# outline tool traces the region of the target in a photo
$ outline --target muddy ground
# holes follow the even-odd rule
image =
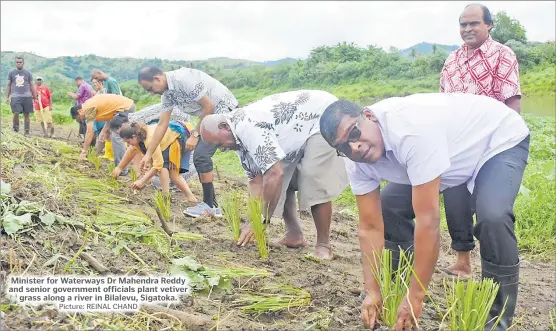
[[[224,219],[204,218],[194,219],[183,216],[183,210],[187,205],[177,193],[172,204],[173,229],[203,234],[206,240],[180,243],[180,248],[202,264],[223,265],[231,264],[266,269],[274,276],[265,278],[233,281],[234,289],[228,293],[217,292],[201,293],[173,308],[212,319],[205,329],[220,330],[303,330],[308,329],[353,330],[362,329],[359,316],[362,282],[356,218],[334,211],[331,233],[331,240],[334,256],[333,261],[319,262],[306,257],[315,242],[315,231],[309,214],[301,212],[302,226],[309,245],[306,249],[271,248],[269,260],[262,262],[254,244],[241,249],[236,246]],[[67,226],[58,226],[53,230],[39,229],[10,237],[3,232],[0,237],[0,260],[2,287],[5,288],[5,279],[10,273],[21,274],[25,271],[27,275],[61,274],[67,261],[60,259],[45,267],[45,263],[56,253],[71,258],[83,243],[82,230]],[[144,314],[67,314],[45,306],[26,309],[6,304],[6,296],[1,294],[3,317],[8,330],[104,329],[186,329],[170,316],[162,314],[148,316]],[[548,330],[550,326],[549,312],[555,307],[555,269],[553,264],[522,259],[520,290],[515,330]],[[254,315],[241,312],[233,301],[247,289],[255,290],[277,280],[308,291],[311,296],[311,304],[307,307],[274,313]],[[101,238],[88,242],[85,250],[115,274],[155,274],[167,270],[170,262],[153,247],[139,242],[129,246],[148,266],[143,266],[126,250],[117,255]],[[2,179],[11,183],[16,196],[29,200],[46,202],[47,206],[74,219],[80,219],[68,207],[50,200],[51,192],[45,192],[39,183],[25,181],[26,167],[16,166],[16,169],[2,169]],[[143,211],[152,218],[155,227],[159,224],[154,210],[140,200],[149,200],[154,191],[150,186],[135,196],[130,192],[128,179],[121,179],[126,184],[116,193],[131,197],[127,207]],[[245,190],[245,179],[228,175],[221,169],[215,184],[217,194],[236,189]],[[426,304],[420,323],[424,330],[438,330],[442,317],[437,314],[431,304]],[[450,247],[449,235],[443,231],[439,266],[447,266],[456,259]],[[434,299],[440,301],[444,295],[443,274],[436,272],[430,287]],[[78,258],[68,273],[95,275],[99,274],[83,260]],[[74,129],[68,140],[69,128],[57,128],[57,140],[67,141],[71,146],[78,146]],[[270,239],[280,238],[285,229],[280,219],[273,219],[270,228]],[[473,252],[473,271],[476,278],[480,278],[480,261],[477,247]],[[91,165],[68,162],[66,166],[71,166],[97,177]],[[201,186],[193,177],[188,182],[197,197],[202,198]],[[40,130],[33,124],[32,136],[39,136]],[[148,320],[150,324],[134,324],[138,320]],[[1,130],[10,130],[4,123]]]

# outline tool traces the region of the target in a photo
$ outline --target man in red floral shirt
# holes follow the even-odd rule
[[[460,48],[450,53],[444,64],[440,77],[440,92],[449,93],[465,93],[489,96],[504,103],[520,114],[520,102],[521,96],[518,63],[515,53],[508,47],[492,39],[490,32],[493,26],[492,18],[488,8],[480,4],[472,4],[465,7],[459,19],[460,35],[464,43]],[[473,220],[474,208],[471,204],[471,194],[464,185],[445,190],[443,194],[448,227],[452,241],[451,247],[457,252],[457,260],[455,264],[447,268],[441,269],[446,273],[463,277],[472,277],[470,252],[475,246],[473,235]],[[515,306],[515,297],[517,293],[517,285],[519,274],[519,262],[512,266],[498,266],[489,261],[481,260],[482,273],[491,275],[496,273],[498,278],[502,279],[501,286],[502,295],[509,298],[507,309],[512,310]],[[495,302],[494,306],[500,305],[500,302]]]
[[[53,137],[54,132],[53,121],[51,113],[52,109],[52,97],[51,92],[47,86],[43,84],[43,79],[41,75],[36,78],[36,89],[38,97],[34,101],[34,105],[35,115],[37,120],[40,124],[42,128],[43,135],[46,136]]]

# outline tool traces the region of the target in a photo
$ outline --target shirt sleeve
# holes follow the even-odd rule
[[[248,122],[246,117],[246,119],[237,124],[235,133],[243,146],[248,152],[253,161],[263,174],[276,163],[285,158],[285,153],[279,145],[277,137],[273,130],[257,127],[251,123]]]
[[[343,158],[351,189],[354,195],[364,195],[368,193],[373,191],[380,186],[380,180],[373,171],[371,166],[366,164],[357,163],[347,158]]]
[[[85,89],[82,83],[81,87],[80,85],[76,94],[77,97],[80,98],[82,97],[85,91]]]
[[[240,159],[240,162],[244,171],[244,172],[247,177],[249,181],[251,181],[257,176],[261,174],[260,170],[253,160],[249,154],[249,152],[244,149],[240,149],[242,150],[237,151],[237,154]]]
[[[195,82],[195,81],[186,80],[183,84],[184,91],[186,96],[190,99],[194,100],[195,102],[199,102],[202,97],[207,95],[208,91],[206,85],[203,81],[199,81]]]
[[[155,169],[160,172],[160,171],[163,167],[164,162],[163,159],[162,152],[160,148],[160,145],[158,145],[152,156],[153,162],[153,169]]]
[[[91,107],[84,110],[85,116],[86,121],[90,123],[96,119],[97,109],[96,107]]]
[[[45,88],[46,92],[46,95],[49,100],[51,99],[51,90],[50,92],[49,88]]]
[[[517,58],[514,52],[510,50],[501,50],[499,61],[498,69],[495,76],[494,92],[497,99],[501,101],[504,101],[514,96],[521,96],[519,73],[519,68]]]

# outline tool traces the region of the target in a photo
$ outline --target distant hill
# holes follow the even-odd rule
[[[190,67],[202,70],[212,75],[218,74],[222,70],[256,66],[268,67],[297,61],[291,58],[286,58],[273,61],[260,62],[223,57],[211,58],[206,60],[188,61],[175,61],[159,59],[117,58],[110,58],[91,55],[72,57],[68,56],[52,58],[47,58],[31,53],[21,53],[9,51],[1,52],[1,85],[5,87],[8,71],[15,69],[15,57],[19,55],[23,56],[25,61],[25,68],[31,71],[34,76],[40,75],[49,80],[57,79],[72,80],[77,76],[90,77],[90,71],[94,68],[100,68],[112,76],[117,80],[122,82],[136,79],[138,70],[145,66],[156,66],[164,70],[173,70],[182,67]]]
[[[461,46],[455,45],[447,45],[431,43],[423,42],[400,51],[399,53],[404,57],[408,59],[412,59],[412,50],[414,49],[417,56],[422,55],[429,55],[433,53],[433,46],[436,45],[437,51],[442,51],[445,53],[449,53],[454,50],[458,49]]]

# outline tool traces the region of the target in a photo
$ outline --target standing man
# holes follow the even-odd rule
[[[76,105],[80,105],[84,103],[93,96],[95,95],[95,93],[91,86],[86,82],[84,81],[82,77],[79,76],[74,79],[78,88],[77,93],[70,92],[66,93],[74,100]],[[80,126],[79,131],[79,135],[85,135],[87,129],[85,121],[78,121]]]
[[[40,123],[43,133],[44,137],[53,137],[54,131],[53,122],[51,112],[53,103],[52,102],[52,97],[51,92],[47,86],[43,84],[43,80],[42,76],[37,76],[36,81],[36,89],[38,97],[34,101],[34,106],[36,119]]]
[[[387,99],[365,108],[342,99],[327,108],[320,120],[321,133],[328,143],[344,155],[352,190],[356,197],[359,213],[359,237],[362,254],[365,289],[367,294],[362,307],[362,318],[366,328],[373,328],[382,306],[380,288],[372,270],[380,270],[380,265],[374,257],[381,256],[383,247],[393,250],[393,259],[399,259],[399,247],[404,250],[414,246],[414,271],[407,295],[398,308],[395,330],[406,330],[415,325],[422,311],[423,301],[438,258],[440,242],[440,227],[439,194],[446,189],[464,184],[472,194],[471,205],[477,216],[474,234],[480,243],[482,278],[492,278],[500,286],[487,320],[499,317],[506,302],[505,310],[498,325],[498,330],[505,330],[511,325],[517,301],[520,261],[514,227],[515,218],[513,206],[521,184],[529,153],[529,129],[520,115],[502,103],[485,96],[466,94],[427,93]],[[381,191],[380,186],[382,179],[389,183]],[[489,321],[487,331],[493,326]]]
[[[113,78],[99,69],[95,68],[96,69],[93,69],[91,74],[92,78],[100,81],[103,82],[104,89],[106,90],[106,93],[111,94],[115,94],[122,95],[122,93],[119,85],[117,81]]]
[[[326,108],[338,99],[328,92],[311,90],[299,90],[272,95],[226,114],[206,115],[200,124],[202,140],[222,149],[236,150],[249,181],[250,196],[262,198],[263,212],[265,223],[269,222],[272,216],[283,217],[286,227],[286,235],[277,243],[289,247],[304,247],[306,243],[297,215],[296,201],[296,191],[300,209],[311,209],[317,233],[317,239],[314,256],[320,259],[332,259],[332,252],[329,242],[329,236],[332,213],[332,202],[349,185],[343,162],[334,149],[330,148],[320,133],[319,119]],[[242,229],[238,244],[244,246],[253,238],[253,231],[247,222]]]
[[[110,124],[110,120],[120,113],[126,115],[135,111],[135,106],[133,100],[120,95],[106,94],[98,94],[83,104],[74,106],[70,110],[70,115],[78,121],[85,120],[87,124],[86,134],[83,148],[80,155],[80,159],[84,160],[90,146],[94,139],[94,121],[106,122],[97,138],[96,149],[98,154],[103,149],[105,140],[110,139],[113,148],[114,162],[116,166],[120,163],[125,153],[126,147],[124,142],[121,137],[117,133],[109,131]],[[127,168],[122,171],[121,175],[125,176],[128,172]]]
[[[13,128],[14,132],[19,132],[19,116],[22,112],[24,116],[24,134],[29,136],[30,126],[30,115],[33,111],[33,99],[36,99],[37,94],[33,81],[32,74],[27,70],[23,68],[24,64],[24,60],[19,55],[16,59],[16,70],[9,72],[6,90],[6,103],[11,105],[13,116]]]
[[[211,158],[216,151],[217,147],[209,144],[200,139],[199,130],[200,123],[206,115],[227,113],[238,107],[238,102],[230,90],[217,80],[205,73],[196,69],[182,68],[174,71],[166,72],[154,67],[144,67],[138,75],[138,81],[147,92],[162,95],[162,104],[159,122],[154,135],[141,162],[141,167],[148,169],[152,164],[152,154],[160,142],[169,124],[170,116],[175,107],[179,111],[199,117],[199,122],[186,142],[186,150],[194,150],[193,159],[194,165],[199,174],[199,178],[203,188],[203,201],[197,205],[186,209],[184,213],[192,217],[198,217],[208,213],[221,218],[222,213],[216,202],[213,181],[213,163]]]
[[[440,92],[449,93],[467,93],[487,96],[502,102],[520,114],[520,102],[521,96],[519,74],[517,57],[510,48],[493,40],[490,34],[493,24],[492,17],[488,8],[480,4],[473,4],[465,7],[459,19],[460,27],[460,35],[464,43],[459,49],[450,53],[441,72],[440,79]],[[455,264],[442,270],[449,274],[467,278],[472,276],[470,252],[475,246],[472,233],[473,223],[473,214],[470,209],[470,193],[463,185],[445,190],[443,194],[448,227],[452,242],[451,246],[457,253],[457,260]]]

